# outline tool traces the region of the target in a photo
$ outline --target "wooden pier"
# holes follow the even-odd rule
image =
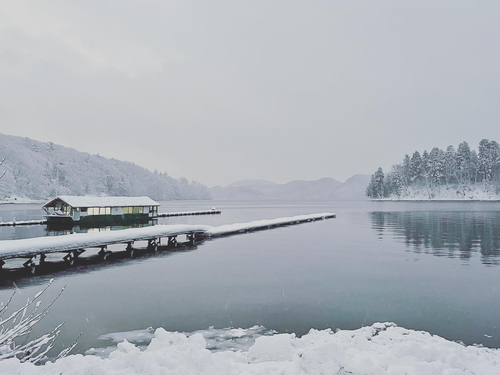
[[[0,241],[0,269],[5,264],[5,260],[16,258],[27,258],[23,265],[34,273],[37,267],[45,262],[47,254],[58,253],[65,254],[63,258],[69,265],[73,265],[81,254],[90,248],[101,249],[98,253],[103,260],[107,259],[111,253],[107,246],[118,244],[125,244],[127,252],[133,257],[135,250],[133,246],[134,242],[141,241],[147,242],[147,249],[158,252],[160,245],[169,248],[177,246],[177,236],[185,235],[188,243],[195,244],[196,240],[274,228],[282,226],[335,218],[337,214],[329,213],[320,213],[318,214],[304,215],[274,219],[224,225],[214,227],[203,225],[190,225],[186,224],[168,225],[158,225],[147,227],[101,232],[75,234]],[[166,243],[162,245],[162,239],[167,239]]]
[[[14,221],[4,222],[0,222],[0,227],[11,226],[23,226],[38,225],[42,225],[47,223],[47,220],[30,220],[20,221],[12,220]]]
[[[211,228],[198,235],[201,237],[216,237],[261,230],[269,229],[288,225],[292,225],[326,219],[335,218],[337,214],[331,213],[321,213],[317,214],[301,215],[297,216],[266,220],[262,220],[245,223],[240,223],[224,225]]]
[[[147,241],[149,248],[158,251],[162,239],[167,239],[168,246],[176,246],[178,235],[185,235],[190,242],[194,243],[197,234],[205,231],[211,227],[203,225],[182,225],[159,225],[148,227],[112,231],[77,234],[58,236],[40,237],[25,239],[0,241],[0,267],[5,264],[5,260],[15,258],[28,258],[24,266],[31,269],[34,274],[36,266],[45,262],[46,254],[55,253],[65,253],[64,260],[71,264],[88,248],[100,248],[99,254],[104,260],[112,253],[106,248],[110,245],[117,244],[126,244],[129,251],[133,257],[133,243],[137,241]]]
[[[217,210],[215,208],[208,210],[196,211],[180,212],[176,212],[158,213],[158,217],[172,217],[181,216],[202,215],[208,215],[221,214],[222,210]]]

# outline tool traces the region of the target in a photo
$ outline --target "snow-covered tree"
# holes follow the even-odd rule
[[[401,173],[407,187],[410,183],[410,170],[411,160],[409,155],[407,154],[406,154],[403,161]]]
[[[451,145],[446,148],[446,150],[444,156],[444,174],[445,182],[447,187],[452,182],[455,177],[457,165],[456,167],[456,153],[455,148]]]
[[[424,180],[426,183],[427,184],[430,174],[430,158],[429,154],[427,150],[424,150],[423,154],[422,152],[422,176]]]
[[[0,172],[0,180],[6,173],[6,171],[2,171],[4,172]],[[6,158],[5,156],[0,162],[0,166],[3,164]]]
[[[429,165],[430,172],[430,176],[431,186],[438,186],[441,182],[444,175],[444,153],[440,148],[434,147],[431,151],[429,156],[429,160],[430,166]]]
[[[385,191],[384,174],[382,168],[379,167],[376,172],[372,175],[371,180],[368,186],[366,191],[366,195],[371,198],[376,199],[383,198],[385,195]]]
[[[483,192],[489,195],[494,194],[500,195],[500,146],[496,141],[484,139],[479,143],[478,152],[472,150],[467,142],[460,143],[457,150],[451,145],[444,151],[434,146],[430,153],[424,151],[421,157],[419,152],[415,151],[411,157],[406,153],[402,163],[394,166],[388,174],[384,176],[384,196],[421,196],[425,195],[431,199],[444,194],[448,197],[459,196],[463,198],[470,194],[469,197]],[[376,190],[378,170],[373,176],[367,194],[377,198],[381,192]],[[446,185],[447,194],[440,189],[441,185]]]
[[[488,139],[482,139],[479,144],[478,150],[479,164],[479,170],[482,182],[483,182],[485,191],[489,190],[488,189],[489,183],[492,178],[492,170],[495,154],[494,156],[494,151],[492,145]]]
[[[458,149],[456,153],[456,167],[459,184],[462,190],[467,186],[470,181],[471,176],[470,174],[471,170],[470,166],[471,162],[471,151],[469,146],[467,142],[463,142],[459,144]]]
[[[384,175],[383,171],[381,167],[380,166],[373,176],[373,197],[376,198],[382,198],[385,196],[384,191]]]
[[[479,158],[476,151],[472,149],[471,155],[471,159],[469,167],[470,179],[471,177],[471,183],[472,183],[476,184],[478,180],[480,168]]]
[[[415,183],[421,182],[423,178],[423,165],[421,156],[419,152],[415,151],[412,156],[410,162],[410,180]]]

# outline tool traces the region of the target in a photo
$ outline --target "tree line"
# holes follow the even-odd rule
[[[372,176],[366,191],[367,196],[374,199],[387,198],[399,198],[409,196],[416,191],[423,194],[429,199],[438,198],[444,189],[449,190],[458,197],[467,197],[468,193],[474,191],[479,191],[490,195],[495,194],[500,194],[500,145],[494,140],[483,139],[479,142],[478,151],[472,150],[467,142],[460,143],[457,149],[451,145],[444,150],[434,147],[429,153],[426,149],[421,155],[417,150],[411,155],[405,155],[402,163],[394,165],[386,176],[380,166]]]

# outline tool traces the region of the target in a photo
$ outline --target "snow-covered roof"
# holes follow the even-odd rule
[[[159,203],[146,196],[135,197],[119,196],[98,197],[94,196],[58,196],[44,205],[44,207],[50,207],[58,200],[60,200],[72,207],[116,207],[139,206],[159,206]]]

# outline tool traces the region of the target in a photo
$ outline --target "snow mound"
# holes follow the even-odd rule
[[[57,374],[197,374],[201,375],[262,374],[329,374],[394,374],[421,375],[500,374],[500,350],[474,346],[465,346],[425,332],[398,327],[393,323],[377,323],[357,330],[342,330],[335,333],[330,330],[313,330],[299,339],[293,334],[278,334],[258,337],[253,345],[247,351],[234,351],[230,350],[215,352],[206,349],[207,343],[203,335],[198,332],[188,336],[182,333],[170,332],[158,327],[147,349],[142,351],[135,345],[125,340],[106,358],[89,355],[72,355],[53,363],[37,366],[14,359],[0,361],[0,374]],[[238,330],[233,332],[233,337],[246,336],[244,332]]]

